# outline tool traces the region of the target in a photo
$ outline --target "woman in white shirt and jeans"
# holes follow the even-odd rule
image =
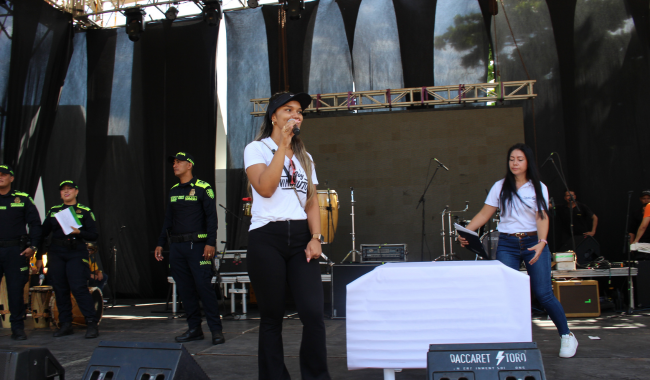
[[[569,358],[575,355],[578,343],[574,335],[570,332],[563,308],[552,291],[551,272],[551,254],[546,240],[549,228],[548,209],[548,188],[541,182],[531,148],[521,143],[513,146],[509,149],[507,159],[507,169],[505,177],[495,183],[489,193],[482,210],[475,216],[467,227],[471,230],[477,230],[489,220],[498,208],[501,212],[501,219],[497,229],[500,233],[497,251],[497,259],[507,266],[519,271],[520,263],[524,262],[529,275],[532,290],[553,321],[561,337],[560,357]],[[468,243],[465,239],[459,237],[462,247]]]
[[[247,253],[247,263],[252,286],[255,291],[261,316],[258,353],[259,379],[286,380],[291,379],[283,360],[282,325],[285,309],[285,287],[289,288],[297,307],[298,314],[303,325],[303,332],[300,353],[300,366],[302,379],[330,380],[328,371],[323,306],[323,290],[318,259],[321,255],[320,214],[316,193],[317,178],[312,157],[306,152],[303,142],[293,133],[293,129],[300,126],[303,119],[302,110],[310,106],[311,98],[308,94],[279,93],[271,97],[264,120],[256,139],[245,148],[244,162],[253,197],[252,214]]]

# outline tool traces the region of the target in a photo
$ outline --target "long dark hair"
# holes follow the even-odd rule
[[[506,160],[506,173],[500,195],[501,214],[505,215],[509,209],[514,209],[513,205],[515,195],[521,204],[531,207],[523,201],[517,192],[515,175],[511,172],[509,163],[511,153],[515,150],[521,150],[525,155],[527,162],[527,169],[526,176],[528,180],[532,181],[535,191],[538,214],[542,219],[546,218],[544,212],[548,213],[548,208],[542,190],[540,175],[534,158],[534,154],[531,148],[524,143],[518,143],[509,148]]]

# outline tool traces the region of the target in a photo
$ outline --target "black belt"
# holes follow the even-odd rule
[[[85,243],[76,239],[54,239],[54,237],[51,241],[51,244],[59,246],[70,249],[76,249],[78,243],[79,244],[83,244]]]
[[[194,242],[203,242],[207,241],[207,233],[201,232],[196,232],[194,233],[190,233],[178,235],[171,235],[170,238],[171,243]]]
[[[21,245],[21,241],[19,240],[14,240],[10,241],[0,241],[0,247],[10,247],[19,246]]]

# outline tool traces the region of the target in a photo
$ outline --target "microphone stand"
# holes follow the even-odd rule
[[[571,240],[572,244],[573,251],[577,256],[577,250],[574,235],[573,212],[572,203],[577,208],[578,212],[582,212],[581,211],[573,195],[568,186],[565,178],[563,174],[561,173],[552,157],[549,158],[555,169],[564,186],[566,191],[569,195],[570,199],[570,202],[568,206],[569,211]],[[552,154],[557,154],[556,152]]]
[[[628,268],[628,283],[629,297],[628,314],[634,314],[634,293],[633,295],[634,288],[631,275],[631,269],[632,265],[631,261],[631,257],[630,236],[628,231],[629,227],[629,222],[630,206],[631,198],[633,191],[628,191],[628,197],[627,212],[625,230],[625,245],[624,249],[627,254]]]
[[[117,291],[117,252],[116,245],[115,243],[111,245],[111,250],[113,254],[113,274],[112,299],[112,307],[116,307]],[[122,226],[119,230],[117,240],[121,234],[122,230],[126,228],[126,226]],[[113,243],[113,238],[110,238],[110,242]]]
[[[432,182],[436,175],[438,170],[443,166],[438,162],[436,169],[433,175],[426,186],[417,204],[416,209],[417,210],[421,203],[422,205],[422,221],[421,244],[421,261],[425,260],[424,259],[424,250],[426,241],[425,238],[426,234],[425,223],[426,218],[425,217],[425,202],[426,204],[425,195]],[[432,158],[429,163],[430,166],[430,162],[435,159]],[[428,250],[428,244],[427,247]]]

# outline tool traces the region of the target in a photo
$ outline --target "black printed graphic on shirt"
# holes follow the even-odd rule
[[[307,194],[308,183],[306,175],[303,171],[296,171],[296,183],[295,185],[296,191],[305,194]],[[293,190],[290,181],[290,177],[287,177],[285,172],[281,178],[279,186],[283,190]]]

